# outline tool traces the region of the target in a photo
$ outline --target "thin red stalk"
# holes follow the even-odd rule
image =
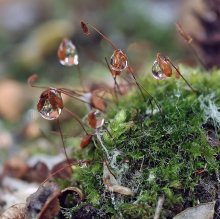
[[[70,161],[67,154],[65,145],[63,135],[60,124],[60,121],[58,117],[57,122],[57,123],[60,134],[62,142],[62,144],[64,151],[66,159],[69,165],[72,172],[73,174],[73,171],[70,165],[71,165]]]
[[[103,38],[104,39],[112,46],[114,50],[117,50],[118,49],[114,43],[106,36],[100,32],[97,28],[92,25],[88,23],[86,24],[89,26],[102,36]]]
[[[74,119],[78,122],[86,134],[88,135],[88,133],[85,128],[81,121],[81,120],[75,113],[71,111],[66,108],[64,108]]]

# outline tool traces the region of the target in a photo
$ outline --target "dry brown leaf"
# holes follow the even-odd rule
[[[38,190],[27,198],[26,207],[26,219],[36,219],[34,218],[43,219],[52,219],[59,213],[60,207],[58,199],[58,197],[60,194],[60,190],[56,184],[52,183],[46,183],[38,188]]]
[[[2,216],[1,214],[0,217],[2,219],[25,219],[25,204],[16,204],[12,206],[3,212]]]
[[[84,199],[84,195],[80,189],[76,187],[68,187],[61,191],[61,193],[59,197],[60,202],[60,206],[66,208],[70,208],[75,206],[82,202]]]

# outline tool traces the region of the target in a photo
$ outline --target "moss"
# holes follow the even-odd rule
[[[98,218],[153,218],[155,207],[159,196],[164,193],[165,199],[162,214],[162,218],[169,218],[186,207],[194,205],[197,201],[195,190],[196,186],[204,175],[196,173],[198,169],[205,168],[206,174],[211,177],[215,177],[215,173],[219,166],[219,162],[216,158],[220,151],[220,147],[212,147],[207,141],[206,133],[203,127],[204,123],[210,123],[218,134],[219,129],[216,112],[213,115],[213,106],[215,106],[217,110],[220,102],[219,96],[220,92],[219,86],[220,76],[220,71],[215,71],[211,74],[204,74],[198,69],[189,69],[181,67],[183,74],[189,72],[192,74],[185,74],[187,78],[199,93],[194,93],[187,87],[183,80],[168,79],[163,81],[156,81],[152,79],[143,80],[142,83],[155,98],[161,107],[162,113],[159,112],[153,101],[153,111],[149,101],[143,101],[138,91],[131,92],[125,96],[121,97],[118,104],[110,108],[106,113],[106,122],[110,135],[104,130],[98,130],[102,140],[100,143],[99,138],[94,138],[94,146],[90,145],[89,153],[84,154],[84,159],[91,158],[92,153],[93,160],[92,164],[85,168],[77,168],[74,176],[82,188],[86,195],[86,203],[91,204],[98,209],[99,214]],[[110,167],[120,184],[133,190],[135,195],[131,197],[126,197],[119,194],[109,192],[104,186],[102,178],[103,173],[102,163],[105,158],[109,160]],[[109,154],[104,151],[101,143],[105,146]],[[212,102],[212,107],[209,103],[210,99]],[[208,97],[212,94],[211,98]]]

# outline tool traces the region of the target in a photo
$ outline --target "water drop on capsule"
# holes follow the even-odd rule
[[[128,58],[122,51],[118,49],[119,50],[115,50],[111,57],[110,62],[110,66],[112,70],[117,71],[122,71],[127,68],[128,64]]]
[[[37,105],[37,107],[38,111],[43,118],[47,120],[53,120],[58,119],[61,113],[63,106],[63,101],[61,95],[61,93],[55,89],[48,89],[41,94],[40,99]]]
[[[104,125],[104,121],[103,114],[98,110],[95,110],[91,111],[88,115],[88,122],[89,124],[92,128],[97,129],[103,126]]]
[[[72,42],[72,41],[66,38],[64,38],[61,42],[58,49],[58,53],[57,51],[58,58],[61,64],[65,66],[69,66],[78,65],[79,63],[79,59],[77,51],[75,46]]]
[[[157,60],[155,60],[152,67],[152,74],[154,78],[158,80],[162,80],[166,78],[166,76],[162,70]]]

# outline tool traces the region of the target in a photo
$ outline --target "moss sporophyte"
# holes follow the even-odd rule
[[[163,57],[158,53],[152,67],[152,73],[155,78],[148,76],[140,80],[136,79],[135,72],[129,63],[127,55],[115,46],[110,39],[103,34],[95,27],[82,21],[81,26],[86,35],[90,35],[90,29],[99,33],[114,49],[109,62],[106,58],[107,65],[114,79],[114,88],[102,89],[102,94],[98,92],[92,92],[88,89],[76,90],[61,88],[40,87],[45,90],[41,94],[37,109],[44,119],[60,121],[60,115],[64,110],[76,119],[84,132],[80,146],[74,148],[74,154],[68,155],[80,161],[73,165],[69,161],[69,165],[73,171],[71,184],[80,187],[86,198],[78,205],[64,210],[73,214],[84,206],[89,206],[96,218],[154,218],[157,201],[163,197],[164,202],[160,214],[161,218],[171,218],[187,207],[195,205],[202,200],[197,188],[202,180],[211,181],[218,187],[219,157],[220,150],[219,145],[210,144],[210,132],[214,133],[218,140],[220,121],[218,115],[220,100],[220,91],[219,86],[220,72],[216,70],[209,74],[204,74],[203,70],[175,66],[169,58]],[[75,48],[70,41],[65,38],[59,46],[58,54],[61,64],[72,62],[78,57]],[[80,119],[76,114],[65,107],[61,95],[67,95],[72,98],[80,101],[87,106],[88,112],[85,116],[86,119]],[[124,92],[120,91],[122,86],[116,79],[126,70],[133,79],[135,84],[140,92],[141,96],[134,90]],[[39,87],[34,84],[36,75],[29,78],[29,84],[34,87]],[[184,80],[176,80],[171,78],[173,69],[177,72],[176,76]],[[62,133],[58,122],[64,149],[65,147]],[[215,196],[210,197],[207,201],[215,200]],[[125,81],[130,89],[133,85]],[[70,48],[74,50],[66,55]],[[82,165],[82,161],[86,161],[86,165]],[[170,80],[160,80],[167,78]],[[189,88],[194,92],[189,92]],[[215,193],[217,197],[217,188]]]

